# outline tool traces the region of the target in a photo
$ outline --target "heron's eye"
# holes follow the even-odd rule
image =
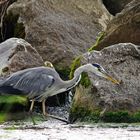
[[[99,63],[93,63],[95,64],[91,64],[99,70],[97,71],[103,72],[104,71],[103,67],[98,64]]]
[[[100,65],[96,63],[95,63],[91,65],[95,66],[93,67],[100,68]]]

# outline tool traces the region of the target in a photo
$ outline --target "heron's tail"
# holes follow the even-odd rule
[[[9,85],[5,85],[6,78],[4,78],[0,77],[0,95],[27,95],[27,94],[20,90],[13,87],[14,86]]]

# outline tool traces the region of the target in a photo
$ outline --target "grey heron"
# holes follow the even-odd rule
[[[66,81],[62,80],[59,75],[54,68],[46,67],[45,66],[30,68],[16,72],[12,74],[0,83],[0,93],[9,94],[14,94],[23,95],[27,96],[30,100],[42,102],[42,107],[44,116],[45,115],[47,115],[45,108],[45,102],[47,98],[48,97],[67,91],[71,89],[76,86],[79,82],[81,78],[81,73],[84,72],[89,72],[93,73],[98,76],[105,78],[113,82],[114,83],[119,84],[119,81],[113,78],[107,74],[103,67],[96,63],[93,64],[89,63],[84,65],[83,65],[78,68],[75,70],[73,79]],[[32,110],[33,104],[34,104],[33,102],[29,110]]]
[[[54,67],[53,64],[50,62],[49,61],[45,61],[44,64],[45,67],[49,67],[54,69]],[[29,112],[32,112],[34,106],[35,100],[33,99],[31,100],[31,105],[30,106]],[[42,109],[43,109],[43,113],[45,109],[45,101],[44,100],[42,101]],[[44,114],[44,113],[43,114]]]

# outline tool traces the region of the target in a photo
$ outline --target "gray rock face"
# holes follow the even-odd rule
[[[19,14],[19,22],[23,23],[25,27],[25,32],[26,34],[25,39],[35,47],[44,60],[49,60],[54,64],[58,64],[59,67],[63,66],[64,67],[68,66],[69,68],[71,62],[74,57],[84,52],[93,45],[97,35],[104,27],[105,29],[107,24],[111,17],[111,16],[106,9],[100,0],[85,0],[87,1],[81,0],[70,0],[72,1],[64,0],[58,0],[60,1],[52,0],[35,0],[31,1],[27,0],[19,0],[13,4],[8,8],[8,12],[12,12],[14,14]]]
[[[94,51],[83,56],[87,59],[88,57],[89,62],[93,63],[97,63],[101,64],[110,75],[116,79],[121,80],[120,85],[116,85],[105,79],[97,77],[94,75],[90,75],[90,81],[91,79],[93,85],[92,94],[94,97],[94,102],[96,107],[101,107],[103,111],[103,112],[108,111],[128,110],[128,111],[132,112],[139,111],[140,109],[140,47],[130,43],[120,43],[122,44],[117,44],[106,48],[101,51]]]
[[[39,66],[44,65],[42,57],[38,54],[38,53],[29,43],[22,39],[15,38],[11,38],[5,41],[0,44],[0,70],[3,71],[3,74],[8,74],[20,70],[31,67]]]
[[[127,5],[126,6],[122,12],[116,15],[107,27],[106,32],[105,38],[99,43],[99,46],[97,46],[97,50],[100,50],[105,47],[115,44],[119,43],[123,43],[130,42],[137,45],[140,45],[140,38],[139,40],[140,34],[140,1],[138,0],[133,0],[132,2]]]

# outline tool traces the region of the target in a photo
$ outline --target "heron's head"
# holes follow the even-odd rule
[[[51,62],[47,61],[44,62],[45,67],[47,67],[54,68],[53,64]]]
[[[97,63],[93,63],[95,64],[91,64],[92,68],[91,72],[93,72],[98,76],[103,77],[111,81],[116,84],[117,84],[121,83],[119,81],[115,79],[110,76],[109,77],[109,73],[108,75],[107,73],[103,67]]]

